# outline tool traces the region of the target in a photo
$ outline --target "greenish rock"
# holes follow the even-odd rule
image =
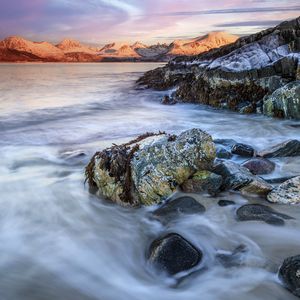
[[[263,109],[263,113],[268,116],[274,117],[278,117],[294,119],[300,119],[300,81],[298,80],[293,82],[289,83],[282,87],[274,91],[270,96],[266,96],[264,99]]]
[[[121,205],[126,206],[150,205],[158,203],[170,196],[176,189],[180,185],[195,174],[198,170],[211,170],[216,154],[215,147],[210,135],[199,129],[192,129],[182,133],[177,136],[171,136],[164,133],[154,134],[146,134],[128,143],[121,145],[115,145],[112,147],[96,153],[89,164],[86,169],[86,174],[89,184],[97,188],[99,193],[106,198]]]
[[[209,171],[197,171],[191,179],[189,179],[182,184],[181,187],[183,191],[183,192],[190,193],[197,193],[201,192],[206,191],[210,194],[215,195],[219,193],[220,192],[220,188],[222,184],[222,176],[216,174]]]

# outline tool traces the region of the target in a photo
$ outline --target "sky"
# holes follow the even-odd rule
[[[64,38],[74,38],[86,43],[103,45],[109,42],[130,42],[141,41],[145,43],[170,42],[176,39],[182,39],[204,35],[211,31],[226,31],[233,34],[244,35],[257,32],[263,29],[274,26],[282,21],[294,18],[300,15],[300,0],[184,0],[0,0],[0,39],[14,35],[18,35],[36,41],[46,40],[53,42],[58,42]]]

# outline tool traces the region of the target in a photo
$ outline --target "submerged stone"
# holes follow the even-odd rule
[[[287,204],[299,204],[300,202],[300,176],[297,176],[286,181],[281,184],[273,189],[267,196],[267,200],[274,203]]]
[[[230,200],[219,200],[218,203],[218,205],[222,207],[234,205],[236,204],[234,201]]]
[[[298,140],[288,140],[284,142],[273,146],[269,148],[259,152],[258,155],[265,158],[280,157],[300,156],[300,141]]]
[[[286,288],[290,291],[295,295],[299,297],[300,297],[300,255],[295,256],[291,257],[285,259],[279,270],[279,277],[283,282]]]
[[[145,134],[132,141],[122,145],[115,145],[100,152],[97,152],[86,169],[86,173],[89,184],[97,187],[101,195],[110,200],[119,204],[133,206],[143,204],[147,205],[156,204],[167,198],[176,190],[177,186],[181,184],[200,170],[211,170],[215,156],[215,148],[211,136],[205,132],[199,129],[192,129],[184,132],[177,136],[173,135],[171,136],[164,133],[154,134]]]
[[[185,271],[191,269],[199,264],[203,256],[202,252],[189,242],[180,235],[176,233],[171,233],[156,240],[151,244],[148,259],[151,264],[158,270],[166,273],[169,275],[174,275],[180,272]]]
[[[252,146],[245,144],[239,143],[232,145],[231,153],[234,154],[245,157],[253,157],[255,152],[254,148]]]
[[[184,196],[174,199],[172,199],[164,204],[153,212],[153,215],[159,218],[160,219],[168,220],[177,218],[179,214],[196,214],[205,212],[205,207],[193,198],[189,196]]]
[[[261,158],[253,158],[249,160],[248,160],[242,164],[242,166],[248,169],[252,174],[257,175],[269,174],[273,172],[275,168],[275,163],[274,163],[267,159]]]
[[[209,194],[215,195],[219,193],[221,185],[222,185],[222,176],[216,174],[209,171],[197,171],[191,179],[189,179],[182,184],[181,187],[184,192],[189,193],[199,193],[204,191],[208,191]]]
[[[238,209],[236,213],[237,215],[237,219],[240,221],[263,221],[269,224],[274,225],[284,225],[284,220],[290,219],[294,219],[293,218],[287,215],[278,212],[267,206],[259,204],[246,204]]]

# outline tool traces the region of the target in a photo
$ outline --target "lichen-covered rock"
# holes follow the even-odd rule
[[[298,176],[284,182],[275,188],[268,194],[267,199],[269,201],[274,203],[287,204],[299,204],[300,202],[300,176]]]
[[[300,297],[300,255],[295,256],[291,257],[285,259],[279,270],[279,277],[283,282],[287,289],[297,296]]]
[[[252,174],[257,175],[269,174],[273,172],[275,168],[275,163],[267,159],[261,158],[257,157],[259,158],[253,158],[248,160],[242,164],[242,166],[248,169]]]
[[[228,189],[237,190],[241,192],[247,194],[266,195],[272,190],[272,186],[266,182],[261,178],[252,174],[249,170],[231,161],[225,161],[220,163],[214,168],[214,172],[222,176],[223,178],[223,183],[221,188],[224,190],[230,190]]]
[[[86,174],[90,185],[96,186],[104,197],[122,205],[137,205],[142,204],[149,205],[160,202],[174,192],[179,184],[180,185],[199,170],[211,170],[215,156],[215,148],[211,136],[205,132],[198,129],[192,129],[182,133],[177,136],[172,136],[162,133],[154,135],[152,134],[146,134],[133,141],[119,146],[115,145],[109,148],[95,154],[90,163],[86,169]]]
[[[278,212],[271,208],[267,206],[259,204],[246,204],[238,209],[236,213],[238,221],[263,221],[269,224],[274,225],[284,225],[284,220],[288,220],[293,218],[289,216]]]
[[[290,83],[276,90],[270,95],[265,97],[263,107],[263,113],[269,116],[274,117],[289,118],[296,119],[300,119],[300,81],[299,80]]]
[[[216,174],[209,171],[197,171],[191,179],[189,179],[182,184],[181,187],[183,191],[183,192],[190,193],[197,193],[201,192],[206,191],[210,194],[215,195],[220,191],[220,188],[222,184],[222,176]]]
[[[300,156],[300,141],[298,140],[288,140],[286,141],[270,147],[259,152],[257,155],[261,157],[267,158],[280,157],[299,156]]]
[[[165,272],[169,275],[174,275],[180,272],[189,270],[196,266],[201,260],[203,255],[201,251],[180,235],[175,233],[171,233],[156,240],[151,244],[148,259],[151,264],[157,269],[161,271]]]

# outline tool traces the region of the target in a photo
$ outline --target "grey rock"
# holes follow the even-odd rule
[[[248,251],[247,247],[244,245],[240,245],[231,253],[217,253],[216,257],[219,262],[226,268],[237,267],[241,267],[239,266],[245,265],[246,260],[245,259],[245,255]]]
[[[173,105],[177,103],[177,102],[174,98],[167,95],[166,95],[162,98],[161,103],[161,104],[166,105]]]
[[[299,156],[300,156],[300,141],[298,140],[288,140],[284,142],[283,142],[261,151],[258,154],[258,156],[266,158],[280,157]]]
[[[272,190],[272,186],[266,182],[261,178],[252,174],[249,170],[231,161],[225,161],[220,163],[214,168],[214,172],[222,176],[223,178],[223,183],[221,188],[224,190],[230,190],[228,189],[237,190],[241,192],[241,193],[261,195],[266,195]]]
[[[233,201],[229,200],[219,200],[218,203],[218,205],[222,207],[234,205],[237,204]]]
[[[285,259],[279,270],[279,277],[283,282],[285,287],[295,295],[295,296],[300,297],[300,255],[295,255],[297,256],[290,257]]]
[[[300,176],[297,176],[286,181],[281,184],[273,189],[267,196],[267,200],[274,203],[287,204],[299,204],[300,202]]]
[[[189,270],[193,268],[199,264],[201,260],[203,255],[201,251],[180,235],[176,233],[171,233],[156,240],[151,244],[148,259],[151,264],[158,270],[166,273],[169,275],[174,275],[180,272]]]
[[[233,155],[224,147],[220,145],[217,145],[216,148],[216,154],[217,158],[224,159],[228,159],[232,158]]]
[[[269,224],[274,225],[284,225],[284,220],[292,219],[293,218],[289,216],[278,212],[267,206],[259,204],[248,204],[239,208],[236,213],[237,213],[237,219],[240,221],[263,221]]]
[[[245,157],[253,157],[255,152],[254,148],[252,146],[245,144],[239,143],[232,145],[231,153],[234,154]]]
[[[257,175],[269,174],[273,172],[275,168],[275,163],[267,159],[261,158],[253,158],[249,160],[248,160],[242,164],[242,166],[248,169],[252,174]]]

